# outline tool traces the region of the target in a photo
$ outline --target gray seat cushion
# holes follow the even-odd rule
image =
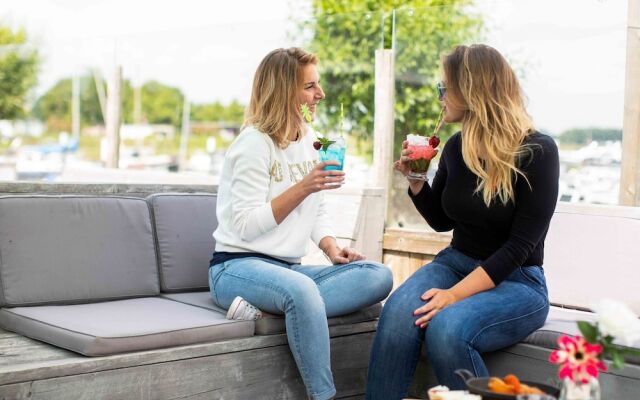
[[[149,197],[148,201],[152,208],[158,248],[161,288],[162,292],[182,292],[192,290],[208,290],[208,267],[215,245],[212,234],[217,226],[216,209],[216,195],[208,194],[157,194]]]
[[[229,321],[220,313],[157,297],[149,297],[88,304],[5,308],[0,310],[0,323],[11,331],[89,356],[97,356],[214,341],[219,340],[252,336],[254,331],[254,323],[250,321]]]
[[[162,294],[163,297],[180,302],[227,314],[226,311],[214,305],[209,292],[193,292],[191,293],[182,293]],[[353,313],[328,319],[328,326],[344,325],[373,320],[379,317],[382,307],[381,303],[378,303]],[[255,335],[267,335],[283,333],[286,331],[284,317],[280,315],[265,314],[264,317],[256,321]]]
[[[156,295],[160,292],[150,210],[144,199],[120,197],[64,196],[6,196],[0,199],[0,306],[18,307],[28,305],[77,303]]]
[[[525,339],[523,343],[529,344],[549,349],[557,349],[558,345],[557,341],[560,336],[565,335],[570,335],[572,336],[581,335],[576,322],[581,320],[585,321],[592,322],[596,320],[594,313],[556,307],[551,307],[547,320],[544,326]],[[630,364],[640,365],[640,357],[634,356],[626,356],[625,361]],[[634,348],[640,349],[640,342],[635,344]]]

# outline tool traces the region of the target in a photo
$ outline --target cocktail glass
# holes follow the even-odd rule
[[[330,144],[326,149],[322,148],[319,150],[320,162],[324,162],[334,160],[339,162],[339,165],[329,165],[324,167],[324,170],[343,170],[345,153],[346,151],[346,140],[341,136],[334,139],[334,143]]]
[[[427,172],[429,168],[430,162],[438,152],[428,143],[429,138],[425,136],[413,134],[407,135],[408,149],[413,152],[409,155],[410,161],[410,172],[407,177],[410,179],[427,181]]]

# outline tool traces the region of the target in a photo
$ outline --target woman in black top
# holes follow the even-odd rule
[[[536,131],[525,109],[522,92],[515,74],[501,54],[487,45],[459,46],[443,59],[444,83],[446,90],[442,96],[445,123],[461,123],[462,130],[449,139],[443,149],[436,174],[431,183],[409,179],[409,195],[417,209],[435,231],[453,231],[453,239],[450,246],[439,253],[433,261],[420,269],[392,294],[385,304],[372,350],[369,368],[367,399],[400,399],[407,395],[423,342],[430,363],[440,384],[456,389],[464,388],[464,382],[453,372],[464,367],[479,376],[489,376],[481,355],[519,342],[544,324],[549,308],[547,290],[542,266],[545,236],[557,202],[559,166],[557,147],[551,138]],[[396,169],[407,176],[410,151],[405,143],[401,158],[395,164]]]

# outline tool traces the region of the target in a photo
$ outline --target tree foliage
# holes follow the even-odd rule
[[[168,86],[156,81],[151,81],[144,84],[141,89],[142,114],[149,123],[170,124],[176,126],[180,125],[182,118],[182,112],[184,96],[180,89],[174,87]]]
[[[36,101],[33,111],[35,117],[55,126],[59,130],[71,130],[72,88],[72,78],[66,78],[60,80],[50,89]],[[82,125],[94,125],[103,123],[103,119],[100,104],[98,98],[96,86],[91,75],[86,75],[79,78],[80,90],[80,120]]]
[[[245,106],[235,100],[226,105],[217,101],[212,103],[204,104],[197,104],[192,106],[191,111],[191,119],[194,121],[225,121],[223,122],[239,125],[243,123]]]
[[[27,34],[24,29],[13,30],[7,27],[0,26],[0,119],[13,119],[22,117],[27,113],[25,109],[29,92],[37,84],[37,76],[40,59],[37,49],[29,46]]]
[[[405,134],[415,131],[427,133],[432,130],[441,108],[434,86],[436,81],[440,79],[440,57],[458,44],[467,43],[478,38],[482,27],[481,19],[469,11],[470,0],[354,0],[347,2],[336,0],[312,0],[313,21],[301,24],[300,35],[310,37],[308,48],[319,56],[322,83],[327,96],[328,107],[321,119],[334,130],[339,124],[339,104],[344,103],[346,117],[352,133],[361,137],[372,137],[374,116],[374,78],[375,50],[393,45],[395,52],[395,116],[396,142],[401,141]],[[392,32],[392,12],[395,8],[395,37]]]
[[[184,96],[181,90],[156,81],[151,81],[143,84],[140,90],[140,98],[143,123],[158,124],[170,124],[177,127],[181,124]],[[46,122],[51,130],[71,130],[71,121],[72,81],[70,77],[59,81],[36,101],[33,112],[34,116]],[[244,106],[235,100],[227,105],[218,102],[198,104],[193,105],[191,109],[191,121],[221,121],[238,124],[242,123],[244,112]],[[103,118],[96,87],[96,82],[90,73],[80,77],[80,103],[81,124],[84,126],[105,124]],[[122,114],[124,123],[134,123],[134,90],[129,80],[125,79],[122,84],[123,107]],[[103,91],[107,93],[105,82],[100,82],[103,86]]]

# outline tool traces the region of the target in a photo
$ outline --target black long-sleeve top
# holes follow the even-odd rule
[[[461,150],[462,143],[460,131],[448,140],[442,152],[437,172],[431,185],[425,183],[422,190],[416,195],[409,193],[416,208],[434,230],[442,232],[453,229],[452,246],[470,257],[483,260],[481,264],[496,286],[519,266],[543,265],[544,241],[556,204],[558,195],[559,162],[558,149],[552,137],[536,132],[527,137],[525,143],[533,151],[521,157],[516,165],[526,175],[528,182],[521,176],[514,177],[515,199],[505,205],[496,197],[487,208],[480,192],[474,193],[478,183],[477,177],[465,164]]]

